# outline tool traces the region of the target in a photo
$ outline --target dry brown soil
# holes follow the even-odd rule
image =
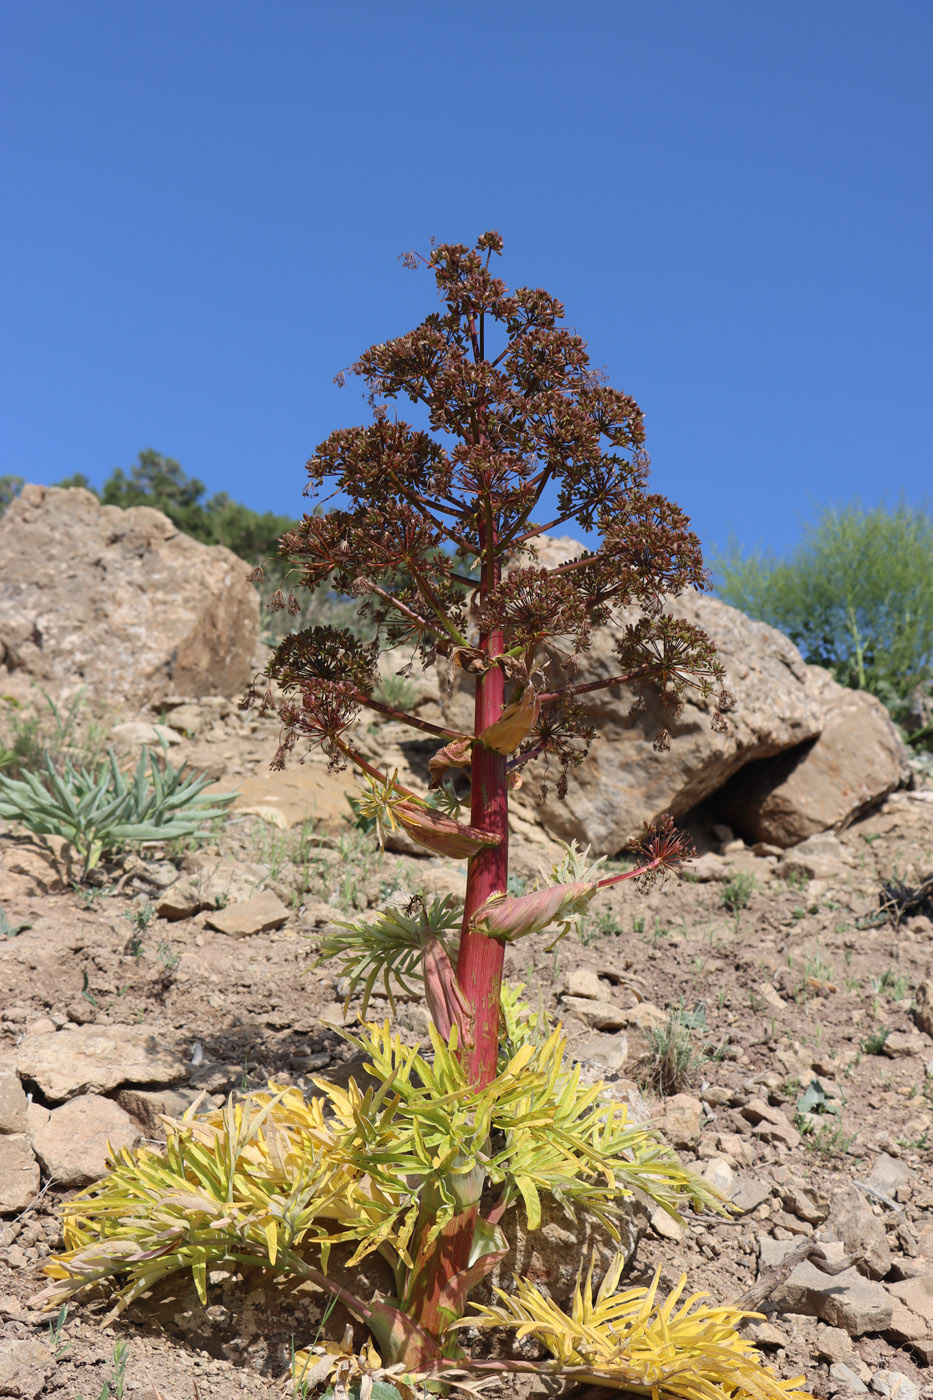
[[[819,1229],[784,1206],[780,1182],[793,1177],[826,1201],[844,1184],[863,1180],[885,1156],[904,1168],[894,1198],[867,1197],[887,1234],[892,1256],[888,1282],[922,1273],[933,1249],[933,1039],[918,1032],[912,1012],[916,989],[931,973],[933,922],[922,912],[874,923],[881,883],[895,875],[917,880],[933,869],[933,790],[898,794],[840,836],[846,860],[831,879],[776,879],[775,862],[732,843],[721,858],[722,874],[751,873],[755,884],[746,906],[734,912],[723,904],[729,881],[680,878],[643,896],[627,886],[610,893],[583,932],[546,953],[543,936],[508,949],[508,971],[559,1016],[568,978],[597,973],[603,997],[624,1012],[643,1004],[690,1013],[694,1059],[679,1085],[702,1109],[680,1155],[702,1168],[718,1157],[740,1178],[772,1186],[766,1200],[733,1222],[697,1221],[672,1240],[649,1227],[637,1250],[629,1278],[643,1282],[658,1263],[666,1286],[687,1272],[691,1285],[727,1302],[741,1296],[757,1279],[761,1239],[801,1239]],[[121,870],[111,869],[103,886],[74,889],[9,827],[0,849],[0,901],[9,919],[32,927],[0,942],[0,1053],[11,1056],[26,1030],[78,1022],[144,1026],[191,1064],[189,1088],[221,1096],[271,1079],[303,1085],[347,1059],[349,1048],[320,1022],[338,1016],[337,978],[327,969],[312,970],[322,904],[348,912],[419,887],[455,888],[457,871],[441,862],[385,852],[351,827],[297,858],[299,836],[250,815],[229,823],[218,841],[182,859],[197,874],[226,856],[262,868],[258,876],[292,911],[284,928],[237,939],[207,928],[208,912],[174,922],[155,917],[140,930],[132,919],[156,904],[177,870],[155,851],[117,888]],[[289,1396],[288,1350],[312,1340],[319,1308],[301,1295],[278,1294],[258,1277],[219,1288],[206,1312],[185,1286],[151,1304],[143,1302],[102,1332],[98,1304],[74,1305],[66,1320],[51,1369],[23,1373],[23,1392],[59,1400],[96,1400],[112,1367],[115,1342],[128,1345],[125,1395],[172,1400]],[[44,1258],[61,1243],[58,1209],[65,1194],[52,1181],[21,1215],[0,1220],[0,1319],[7,1339],[49,1341],[49,1319],[29,1309]],[[813,1317],[777,1312],[760,1339],[780,1375],[805,1374],[814,1393],[831,1395],[829,1330]],[[574,1014],[564,1017],[571,1044],[588,1056],[627,1035],[628,1061],[607,1077],[664,1122],[665,1099],[653,1089],[650,1040],[636,1025],[600,1037]],[[796,1121],[798,1096],[816,1076],[839,1111],[823,1113],[796,1142],[769,1135],[742,1110],[756,1097]],[[869,1370],[892,1369],[925,1386],[924,1358],[885,1334],[854,1338],[851,1351]],[[520,838],[511,864],[516,878],[530,881],[547,850]],[[269,758],[268,739],[253,728],[254,747],[227,769],[241,776]],[[422,1008],[407,1003],[401,1019],[414,1036],[424,1031]],[[708,850],[717,848],[697,818],[697,830]]]

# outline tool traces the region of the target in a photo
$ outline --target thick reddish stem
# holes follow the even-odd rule
[[[507,757],[477,743],[473,745],[471,779],[471,824],[501,837],[498,845],[486,848],[471,859],[468,870],[463,923],[457,969],[458,980],[474,1014],[474,1045],[468,1064],[469,1076],[477,1088],[487,1085],[497,1074],[499,1006],[504,950],[503,942],[487,937],[471,926],[474,914],[493,894],[507,890],[508,864],[508,810]],[[501,668],[493,665],[476,684],[475,725],[477,734],[502,717],[505,677]],[[494,633],[480,642],[491,656],[502,653],[502,633]]]

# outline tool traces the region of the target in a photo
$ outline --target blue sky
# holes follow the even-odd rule
[[[506,238],[500,273],[511,284],[541,285],[562,298],[595,363],[645,408],[654,484],[688,510],[707,548],[734,534],[743,545],[788,550],[816,509],[827,502],[921,500],[931,487],[931,146],[933,9],[928,0],[796,0],[754,5],[745,0],[502,0],[462,6],[419,3],[205,0],[129,6],[116,0],[0,0],[3,333],[0,471],[47,483],[79,471],[98,483],[148,446],[178,459],[188,473],[260,510],[300,514],[306,456],[335,427],[366,419],[356,385],[338,391],[331,377],[369,344],[406,331],[435,305],[429,275],[404,271],[396,255],[438,239],[468,242],[492,226]]]

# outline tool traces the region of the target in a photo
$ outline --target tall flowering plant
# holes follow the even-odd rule
[[[110,1176],[70,1203],[66,1253],[50,1264],[46,1300],[56,1304],[90,1283],[122,1275],[118,1309],[175,1270],[190,1267],[204,1299],[213,1260],[260,1262],[327,1287],[369,1328],[380,1353],[317,1348],[337,1394],[401,1393],[474,1384],[484,1373],[532,1369],[666,1397],[779,1397],[790,1387],[763,1369],[736,1330],[742,1314],[646,1289],[619,1290],[621,1255],[598,1287],[583,1277],[566,1312],[530,1282],[467,1315],[469,1293],[507,1256],[509,1211],[521,1210],[531,1232],[541,1225],[543,1196],[596,1218],[614,1236],[627,1197],[639,1189],[676,1217],[683,1208],[722,1208],[714,1190],[682,1166],[660,1139],[566,1062],[564,1038],[501,977],[506,943],[549,929],[566,932],[601,891],[626,878],[648,883],[688,857],[687,845],[668,820],[644,834],[634,870],[609,875],[573,843],[530,894],[508,892],[508,795],[535,766],[562,792],[593,737],[580,697],[599,688],[628,685],[639,708],[650,688],[675,715],[689,686],[716,700],[712,724],[721,729],[730,702],[709,637],[665,612],[665,598],[707,585],[698,542],[680,509],[648,490],[642,414],[633,400],[592,372],[583,340],[562,326],[562,304],[541,289],[508,290],[490,269],[503,240],[490,231],[472,248],[445,244],[408,262],[431,270],[443,305],[407,335],[367,350],[352,369],[368,386],[372,422],[333,433],[308,461],[309,489],[321,504],[280,541],[298,586],[356,595],[374,640],[321,625],[285,637],[267,668],[265,687],[254,687],[246,702],[278,707],[283,731],[275,767],[303,740],[322,747],[336,767],[355,766],[363,781],[360,810],[374,817],[381,835],[399,827],[428,851],[467,862],[463,900],[420,901],[335,927],[321,946],[360,997],[361,1031],[350,1038],[365,1054],[370,1087],[316,1081],[321,1095],[307,1105],[295,1089],[277,1088],[171,1127],[166,1153],[122,1153]],[[405,713],[377,699],[380,653],[385,651],[473,685],[473,726],[461,730]],[[435,738],[430,789],[418,794],[357,751],[352,726],[369,709]],[[375,984],[422,989],[432,1019],[430,1047],[408,1048],[389,1026],[365,1021]],[[535,1336],[552,1360],[466,1359],[457,1341],[463,1321]],[[571,520],[598,543],[555,567],[541,563],[534,541]],[[391,1268],[392,1291],[360,1298],[345,1271],[374,1252]],[[606,679],[586,680],[586,652],[597,627],[611,627],[617,670]],[[342,1280],[327,1270],[333,1245],[353,1245]],[[390,406],[407,398],[426,427],[407,423]],[[551,520],[541,520],[544,501],[557,501]],[[277,604],[299,612],[294,593]]]
[[[638,867],[625,875],[561,882],[517,898],[508,894],[508,794],[533,764],[556,773],[560,794],[593,737],[580,696],[621,684],[658,690],[674,713],[688,685],[718,696],[714,727],[730,703],[713,646],[703,631],[664,612],[664,597],[707,585],[699,543],[682,510],[648,489],[643,417],[635,401],[593,372],[583,340],[563,326],[564,308],[549,292],[524,286],[511,293],[490,267],[504,246],[498,233],[488,231],[473,248],[447,244],[404,260],[432,271],[443,306],[408,334],[368,349],[351,369],[367,385],[372,423],[332,433],[307,462],[308,492],[347,504],[307,516],[281,540],[281,554],[297,568],[297,584],[357,595],[378,639],[367,646],[337,628],[317,627],[284,639],[266,671],[284,693],[279,765],[299,739],[320,744],[336,766],[355,765],[369,787],[363,808],[435,853],[468,860],[460,930],[452,965],[445,946],[426,926],[422,955],[425,992],[437,1030],[447,1040],[454,1025],[468,1083],[481,1090],[498,1075],[504,944],[576,915],[597,892],[623,879],[647,879],[677,865],[686,855],[684,840],[668,825],[646,834]],[[469,675],[474,691],[474,722],[467,732],[445,727],[381,704],[374,696],[381,647],[396,649],[407,672],[416,664]],[[415,793],[369,763],[353,746],[352,725],[367,708],[405,723],[439,741],[430,768],[437,799]],[[595,548],[554,568],[537,563],[535,539],[571,520],[600,539]],[[476,1199],[451,1222],[444,1244],[444,1273],[467,1267]],[[612,626],[618,674],[593,682],[582,673],[592,631]],[[462,810],[449,777],[469,775],[469,814]],[[408,400],[425,427],[406,422],[392,405]],[[539,519],[544,498],[557,502],[552,520]],[[358,947],[373,937],[360,927]]]

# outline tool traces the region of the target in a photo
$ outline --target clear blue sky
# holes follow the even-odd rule
[[[3,216],[0,225],[3,291],[1,471],[44,483],[81,471],[98,484],[147,446],[178,459],[188,473],[260,510],[300,514],[306,457],[334,427],[366,419],[356,384],[338,391],[331,376],[371,343],[406,331],[435,305],[430,277],[402,269],[396,255],[438,239],[468,242],[491,226],[507,241],[499,269],[509,284],[541,285],[562,298],[595,363],[645,408],[654,484],[688,510],[705,545],[724,544],[730,529],[745,546],[792,547],[802,521],[824,502],[918,500],[931,490],[933,4],[928,0],[577,0],[476,0],[475,4],[211,0],[41,0],[0,0]]]

